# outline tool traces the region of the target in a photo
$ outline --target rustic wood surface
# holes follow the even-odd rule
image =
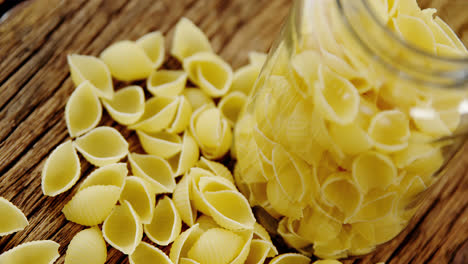
[[[73,190],[54,198],[43,196],[40,187],[40,173],[46,158],[57,145],[68,139],[64,118],[64,106],[74,87],[70,78],[65,56],[69,53],[97,55],[108,45],[118,40],[135,39],[150,31],[161,30],[170,41],[176,21],[183,16],[190,18],[208,35],[215,50],[235,68],[247,63],[247,52],[252,50],[267,51],[277,33],[290,5],[291,0],[118,0],[62,0],[0,1],[0,37],[0,195],[11,201],[23,211],[31,223],[24,231],[0,238],[0,253],[24,242],[43,239],[51,239],[61,244],[60,251],[61,257],[57,263],[63,263],[67,245],[73,236],[83,227],[67,221],[61,213],[62,206],[73,196]],[[375,263],[381,261],[392,264],[407,263],[468,263],[468,182],[466,178],[468,165],[468,148],[464,147],[457,158],[450,163],[448,171],[408,228],[395,239],[374,253],[361,259],[349,260],[344,263]],[[468,27],[467,0],[426,0],[421,5],[438,7],[445,18],[458,29],[464,40],[468,40]],[[128,263],[127,257],[109,247],[108,263]],[[120,128],[123,133],[131,142],[135,142],[135,134]],[[82,172],[88,173],[92,168],[83,161]],[[105,117],[101,124],[115,125],[109,118]],[[166,63],[166,67],[176,67],[177,63],[172,60]],[[447,8],[454,5],[461,8]]]

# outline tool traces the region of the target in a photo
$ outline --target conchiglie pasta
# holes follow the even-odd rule
[[[330,136],[331,136],[341,150],[346,154],[351,155],[355,155],[364,152],[368,150],[373,146],[370,138],[366,131],[359,126],[359,124],[353,123],[346,125],[332,124],[331,123],[329,127]]]
[[[201,89],[197,88],[185,88],[183,92],[183,94],[188,100],[194,111],[206,104],[209,104],[214,105],[214,101],[204,92]]]
[[[91,85],[87,80],[78,86],[72,94],[67,102],[65,109],[65,118],[68,131],[71,137],[79,136],[84,134],[97,126],[101,119],[102,115],[102,107],[100,102]]]
[[[284,197],[288,197],[288,194],[284,192],[282,187],[280,185],[276,180],[272,180],[267,183],[266,193],[267,199],[273,209],[278,213],[282,215],[296,219],[303,217],[303,204],[296,202],[291,201],[287,198]]]
[[[222,97],[222,98],[218,104],[218,108],[219,108],[222,114],[230,123],[233,126],[237,121],[241,111],[246,103],[247,99],[246,95],[240,92],[232,92],[228,94]]]
[[[396,199],[396,193],[390,192],[376,199],[363,204],[362,206],[355,216],[351,218],[351,222],[375,221],[383,218],[391,214],[394,208],[394,204]]]
[[[150,223],[153,217],[153,213],[155,204],[155,194],[151,191],[148,183],[141,178],[134,176],[130,176],[125,179],[125,184],[120,197],[120,203],[123,203],[123,201],[128,201],[132,206],[136,213],[139,217],[140,221],[144,224]]]
[[[197,210],[193,205],[191,199],[191,182],[190,177],[186,173],[182,178],[177,185],[173,193],[173,199],[174,205],[179,213],[182,221],[191,227],[195,224],[195,220],[197,215]]]
[[[208,216],[203,214],[198,218],[196,222],[203,231],[205,232],[210,229],[215,228],[220,228],[220,226],[214,221],[212,217]]]
[[[307,257],[301,254],[293,253],[286,253],[284,254],[278,255],[277,257],[273,258],[270,262],[270,264],[309,264],[311,260]]]
[[[116,206],[104,222],[102,227],[104,239],[113,247],[118,250],[127,255],[131,255],[135,250],[141,241],[143,234],[143,228],[138,216],[128,201],[124,201],[121,205]]]
[[[145,155],[141,154],[131,153],[129,156],[129,161],[134,175],[146,180],[149,184],[153,192],[157,194],[160,193],[172,193],[176,185],[170,165],[167,161],[159,157],[151,155]]]
[[[38,241],[26,242],[15,247],[5,252],[0,255],[0,263],[5,264],[28,264],[32,263],[41,264],[53,264],[60,256],[58,252],[60,245],[54,241],[46,240],[40,240]]]
[[[2,197],[0,197],[0,215],[3,215],[0,219],[0,237],[8,235],[22,230],[29,224],[27,219],[23,212],[9,201]]]
[[[211,44],[205,34],[190,20],[184,17],[179,20],[176,26],[172,43],[171,55],[175,57],[182,62],[186,58],[191,56],[197,53],[204,52],[212,52]]]
[[[304,251],[302,249],[310,246],[311,242],[307,239],[298,235],[296,231],[299,221],[297,220],[291,220],[291,219],[287,217],[283,217],[280,221],[278,225],[277,232],[284,240],[287,245],[296,248],[300,252]],[[310,253],[305,252],[303,253],[308,253],[304,255],[310,255]],[[296,228],[293,227],[296,226]]]
[[[136,124],[131,125],[129,128],[132,129],[139,130],[147,132],[158,132],[169,127],[174,118],[175,114],[176,114],[179,102],[179,97],[160,97],[154,97],[146,101],[144,113]]]
[[[146,34],[138,39],[135,43],[143,49],[146,55],[150,60],[154,69],[158,68],[163,64],[165,54],[164,37],[160,31],[155,31]]]
[[[403,149],[408,146],[408,141],[410,134],[409,120],[404,113],[398,110],[387,110],[379,113],[374,116],[371,121],[368,129],[368,133],[370,137],[373,141],[376,147],[380,150],[388,152],[392,152],[397,151]]]
[[[465,54],[468,53],[467,49],[463,43],[457,35],[446,22],[444,22],[441,18],[436,16],[434,20],[453,42],[456,47]]]
[[[392,184],[396,182],[397,176],[397,170],[392,160],[387,156],[383,154],[376,152],[371,151],[362,154],[355,158],[352,165],[352,174],[354,179],[357,183],[360,189],[365,193],[375,188],[384,190]]]
[[[179,153],[182,149],[182,140],[179,135],[161,131],[162,132],[148,133],[136,130],[141,145],[145,151],[149,154],[157,156],[164,158],[169,158]]]
[[[105,166],[117,162],[125,157],[128,153],[128,144],[124,137],[115,128],[103,126],[92,130],[83,136],[75,140],[74,147],[92,164],[96,166]]]
[[[230,91],[235,92],[239,92],[247,96],[251,93],[250,92],[253,88],[256,80],[259,74],[261,69],[261,65],[248,65],[243,67],[242,67],[235,71],[233,75],[233,81],[231,86]]]
[[[232,173],[221,163],[209,160],[204,157],[201,157],[199,161],[198,161],[196,165],[201,168],[211,171],[214,175],[222,177],[228,180],[233,183],[234,183],[234,179]]]
[[[267,54],[265,53],[253,51],[252,51],[248,53],[249,64],[259,66],[257,67],[262,67],[265,62],[267,58]]]
[[[107,111],[113,119],[119,123],[124,125],[128,125],[132,124],[136,122],[140,119],[144,112],[145,104],[145,99],[143,89],[139,86],[133,85],[121,89],[114,93],[113,99],[107,99],[103,100],[103,104]]]
[[[271,245],[269,242],[257,239],[253,239],[251,242],[249,254],[245,262],[245,264],[263,264],[265,260],[268,256],[269,250],[270,252]]]
[[[55,148],[47,159],[43,168],[41,178],[42,178],[41,183],[42,191],[44,195],[55,196],[64,192],[72,188],[73,186],[79,179],[81,170],[80,161],[71,141],[68,141]]]
[[[129,260],[131,264],[149,264],[153,263],[164,264],[173,264],[169,257],[161,250],[160,249],[149,244],[144,242],[140,242],[140,243],[136,248],[134,252],[129,256]]]
[[[304,217],[300,220],[298,229],[297,234],[307,239],[313,243],[317,243],[324,242],[331,240],[337,237],[341,231],[342,227],[342,224],[329,217],[316,207],[309,207],[304,210]]]
[[[188,258],[181,258],[179,262],[181,264],[201,264],[196,261]]]
[[[177,110],[177,112],[172,123],[169,128],[166,129],[167,132],[174,133],[180,133],[182,132],[188,127],[192,113],[192,108],[189,101],[188,100],[185,96],[179,96],[179,104]]]
[[[153,71],[147,80],[147,89],[155,96],[177,96],[182,92],[185,87],[186,82],[187,78],[187,74],[183,71],[173,70],[159,70],[157,71]]]
[[[175,240],[171,247],[169,256],[171,260],[174,264],[178,264],[181,258],[186,258],[188,252],[203,233],[198,224],[196,224],[191,227],[180,234]]]
[[[87,263],[100,264],[104,264],[107,258],[107,249],[106,244],[103,238],[101,230],[97,226],[92,228],[86,229],[79,232],[73,237],[68,246],[65,257],[65,264],[78,264]]]
[[[425,51],[435,54],[436,50],[435,44],[436,44],[434,36],[428,25],[420,18],[403,14],[399,14],[397,18],[394,18],[394,22],[399,32],[404,40],[413,45]]]
[[[115,187],[123,188],[126,177],[128,173],[127,164],[125,163],[116,163],[112,164],[98,168],[89,174],[79,187],[79,190],[82,190],[86,188],[91,186],[102,185],[117,186]]]
[[[118,200],[121,192],[121,188],[114,186],[105,186],[98,185],[94,186],[91,186],[79,191],[64,207],[62,211],[64,214],[67,220],[81,225],[92,226],[102,223],[111,212]]]
[[[181,152],[177,154],[168,160],[170,164],[173,171],[174,177],[178,177],[178,176],[182,175],[195,165],[199,157],[199,149],[197,144],[190,132],[186,131],[183,136],[182,141],[182,148]]]
[[[182,225],[181,219],[178,211],[173,202],[169,197],[165,196],[165,197],[159,200],[157,204],[153,214],[152,221],[148,224],[144,225],[144,231],[147,236],[155,243],[159,245],[165,246],[173,242],[176,238],[180,234]]]

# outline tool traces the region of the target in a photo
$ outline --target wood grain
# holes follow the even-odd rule
[[[117,40],[134,39],[150,31],[159,30],[165,34],[168,46],[173,33],[175,23],[183,16],[190,18],[208,35],[216,51],[236,69],[247,62],[247,53],[252,50],[267,51],[291,5],[291,0],[230,0],[131,0],[37,0],[21,2],[3,16],[0,23],[0,195],[10,200],[25,212],[31,224],[23,231],[0,239],[0,253],[24,242],[42,239],[51,239],[61,243],[60,252],[62,256],[57,263],[63,263],[65,250],[70,240],[82,227],[67,221],[61,213],[62,206],[73,196],[74,190],[53,198],[43,196],[40,187],[40,172],[46,158],[55,147],[68,138],[63,115],[64,105],[74,88],[69,75],[66,59],[68,53],[97,55],[106,47]],[[375,263],[382,260],[388,263],[468,263],[468,182],[465,177],[468,165],[468,150],[465,146],[459,156],[449,164],[450,169],[435,188],[410,226],[395,239],[372,254],[360,259],[349,260],[344,263]],[[464,40],[468,40],[468,20],[463,11],[456,13],[448,5],[465,5],[467,1],[428,0],[420,2],[426,6],[432,5],[448,15]],[[118,127],[137,150],[135,134],[116,125],[106,116],[101,123]],[[128,263],[127,257],[109,247],[108,263]],[[81,170],[87,174],[92,169],[85,161]],[[170,68],[179,66],[173,59],[165,64]]]

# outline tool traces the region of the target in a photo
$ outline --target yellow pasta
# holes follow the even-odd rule
[[[167,132],[172,133],[180,133],[182,132],[188,127],[192,113],[192,108],[188,99],[184,96],[179,96],[179,106],[178,104],[177,112],[172,123],[169,128],[166,129]]]
[[[164,37],[161,32],[155,31],[146,34],[138,39],[135,43],[143,49],[146,55],[152,63],[152,68],[155,69],[159,68],[163,64],[165,54]]]
[[[218,108],[219,108],[223,116],[228,120],[232,127],[237,121],[240,113],[246,103],[247,99],[246,95],[240,92],[238,92],[234,91],[222,97],[218,104]]]
[[[273,258],[270,262],[270,264],[309,264],[311,260],[307,257],[301,254],[293,253],[286,253],[284,254],[278,255],[277,257]]]
[[[173,242],[176,238],[180,234],[182,225],[181,218],[178,211],[173,202],[169,197],[165,196],[165,197],[159,200],[157,204],[153,214],[152,221],[148,224],[144,224],[144,231],[147,236],[155,243],[159,245],[165,246]]]
[[[432,108],[422,108],[416,107],[411,110],[410,115],[412,120],[419,131],[423,132],[423,133],[438,137],[447,136],[452,134],[449,128],[442,118],[441,114]],[[456,121],[455,127],[458,126],[458,121]]]
[[[188,252],[194,244],[203,233],[198,224],[196,224],[191,227],[180,234],[175,240],[171,247],[169,256],[171,260],[174,264],[179,264],[180,258],[186,258]]]
[[[197,53],[204,52],[212,52],[211,44],[208,39],[202,31],[191,21],[184,17],[180,19],[175,28],[174,35],[172,43],[171,55],[178,59],[181,62],[186,58],[191,56]]]
[[[197,88],[185,88],[183,92],[183,94],[188,100],[194,111],[206,104],[209,104],[214,105],[214,103],[212,99],[204,92],[201,89]]]
[[[314,243],[313,248],[314,254],[320,258],[325,259],[334,259],[343,258],[347,256],[347,251],[350,247],[349,231],[344,228],[337,237],[333,239],[326,242]]]
[[[239,92],[247,96],[251,93],[250,92],[253,88],[261,69],[261,65],[254,64],[252,65],[247,65],[236,70],[233,75],[233,81],[231,86],[230,91],[235,92]]]
[[[106,262],[107,256],[107,249],[106,244],[103,238],[101,230],[97,226],[92,228],[86,229],[79,232],[73,237],[68,246],[65,257],[65,264],[80,264],[84,263],[103,264]]]
[[[246,230],[242,231],[237,231],[236,234],[237,234],[243,238],[243,246],[240,252],[236,257],[234,260],[232,260],[230,264],[244,264],[248,256],[250,249],[251,241],[252,243],[253,231],[251,230]]]
[[[373,146],[372,141],[366,131],[359,126],[359,124],[353,123],[346,125],[332,124],[331,123],[329,127],[330,136],[333,140],[344,153],[350,155],[355,155],[364,152],[368,150]]]
[[[196,261],[188,258],[181,258],[179,263],[182,264],[201,264]]]
[[[0,255],[0,263],[5,264],[28,264],[32,263],[39,264],[53,264],[60,256],[58,252],[60,245],[54,241],[46,240],[40,240],[38,241],[26,242],[15,247],[5,252]]]
[[[167,97],[180,95],[185,87],[186,82],[187,78],[187,74],[183,71],[175,70],[159,70],[157,71],[153,71],[147,80],[147,89],[155,96],[167,96]]]
[[[331,240],[337,237],[341,231],[342,227],[341,223],[336,221],[325,214],[317,207],[307,207],[304,211],[304,217],[300,220],[298,229],[297,234],[313,243],[317,243],[324,242]]]
[[[370,137],[373,141],[376,147],[380,150],[387,152],[392,152],[397,151],[403,149],[407,147],[410,134],[409,122],[405,114],[398,110],[385,110],[387,111],[382,111],[374,116],[371,121],[368,129],[368,133]]]
[[[268,201],[271,205],[274,210],[282,215],[296,219],[303,217],[303,205],[298,202],[294,202],[289,199],[283,197],[288,197],[288,194],[285,193],[280,185],[277,181],[273,180],[267,183],[266,193]]]
[[[135,250],[141,241],[143,236],[143,228],[138,216],[128,201],[124,201],[121,205],[116,206],[104,222],[102,228],[104,238],[107,242],[109,244],[116,249],[127,255],[131,255]]]
[[[393,212],[394,205],[396,198],[396,193],[388,193],[372,201],[363,204],[360,209],[354,217],[352,217],[350,221],[355,222],[369,221],[373,221],[381,219],[387,216]]]
[[[116,121],[121,124],[126,125],[134,124],[136,122],[140,119],[144,112],[145,104],[145,99],[143,89],[139,86],[135,85],[131,85],[121,89],[116,92],[111,100],[106,99],[102,101],[103,104],[110,116]]]
[[[302,252],[302,249],[307,247],[311,245],[311,242],[305,238],[304,238],[297,234],[297,229],[299,221],[295,220],[291,220],[291,219],[287,217],[283,217],[279,223],[278,226],[277,230],[278,234],[282,237],[288,246],[296,248],[300,252]],[[310,253],[306,254],[304,255],[310,255]]]
[[[72,188],[73,186],[79,179],[81,170],[80,161],[71,141],[69,140],[55,148],[47,159],[42,170],[41,178],[41,185],[43,194],[49,196],[55,196],[64,192]]]
[[[404,40],[413,45],[425,51],[435,54],[436,51],[435,46],[436,42],[433,34],[428,25],[420,18],[403,14],[399,14],[397,18],[394,19],[394,22],[399,32]],[[399,2],[405,2],[404,0]]]
[[[199,157],[199,149],[197,144],[190,132],[186,131],[183,136],[182,141],[182,148],[181,152],[177,154],[168,160],[172,168],[174,177],[177,177],[186,173],[189,169],[195,165]]]
[[[114,186],[108,186],[94,185],[96,186],[91,186],[77,192],[70,201],[66,204],[62,210],[67,220],[81,225],[92,226],[102,223],[111,212],[118,200],[121,192],[121,188]]]
[[[128,201],[132,206],[136,213],[139,217],[140,221],[144,224],[149,224],[152,220],[154,214],[155,200],[155,195],[150,189],[149,185],[146,181],[141,178],[134,176],[130,176],[125,179],[125,184],[119,199],[121,204],[125,201]]]
[[[314,87],[314,83],[318,78],[318,70],[319,64],[316,63],[320,58],[318,52],[311,50],[307,50],[293,56],[291,60],[291,66],[303,84],[302,93],[307,94],[312,94]]]
[[[125,163],[116,163],[112,164],[98,168],[89,174],[79,187],[80,191],[86,188],[91,186],[102,185],[117,186],[115,187],[123,188],[126,177],[128,173],[127,164]]]
[[[65,118],[68,131],[71,137],[76,137],[84,134],[97,126],[101,119],[102,115],[102,107],[98,97],[93,90],[90,82],[84,81],[74,91],[67,102],[65,109]]]
[[[139,121],[128,128],[132,129],[141,130],[147,132],[158,132],[169,127],[176,113],[179,101],[178,97],[154,97],[145,102],[145,110]]]
[[[149,244],[145,242],[141,242],[136,248],[134,252],[129,256],[129,260],[130,264],[149,264],[153,263],[164,264],[173,264],[169,257],[160,249]]]
[[[148,133],[137,130],[136,132],[139,138],[140,143],[142,147],[146,153],[164,158],[169,158],[179,153],[182,149],[182,140],[179,135],[161,131],[162,132]]]
[[[196,165],[201,168],[211,171],[214,175],[222,177],[228,180],[233,183],[234,183],[234,179],[232,173],[221,163],[209,160],[204,157],[201,157],[199,161],[198,161]]]
[[[337,260],[328,259],[326,260],[318,260],[312,263],[315,264],[342,264],[341,262]]]
[[[96,166],[103,166],[115,163],[127,156],[128,152],[128,144],[124,137],[114,128],[105,126],[101,126],[94,129],[74,141],[74,146],[84,157],[87,161]]]
[[[75,85],[78,86],[84,82],[89,81],[94,91],[98,96],[103,98],[110,99],[113,97],[113,86],[110,72],[108,68],[104,62],[97,58],[92,56],[89,56],[73,54],[67,56],[68,66],[69,64],[72,79]]]
[[[370,151],[362,154],[355,158],[352,164],[352,174],[353,178],[356,182],[361,190],[365,193],[369,192],[371,190],[376,188],[384,190],[392,184],[396,182],[397,176],[397,170],[391,159],[387,156],[383,154],[376,152]]]
[[[195,224],[195,220],[197,215],[197,209],[192,205],[191,198],[191,182],[188,175],[184,175],[180,181],[177,185],[173,193],[173,201],[176,208],[180,215],[182,221],[191,227]]]
[[[220,226],[214,221],[212,217],[208,216],[203,214],[198,218],[196,222],[203,231],[205,232],[210,229],[215,228],[220,228]]]
[[[150,74],[153,68],[153,63],[143,47],[131,41],[126,40],[124,41],[120,41],[113,44],[106,48],[100,55],[100,57],[108,67],[113,77],[121,81],[133,81],[147,78]]]
[[[461,40],[457,35],[446,22],[445,22],[439,17],[435,17],[434,21],[439,25],[442,30],[446,33],[453,42],[456,48],[465,54],[467,54],[468,52],[468,51],[466,47]]]
[[[183,68],[187,73],[190,80],[197,85],[207,94],[212,97],[220,97],[227,93],[231,86],[233,79],[233,73],[229,64],[228,64],[218,56],[209,52],[200,52],[183,60]]]
[[[248,53],[249,64],[250,63],[251,65],[255,65],[259,67],[262,67],[266,61],[267,55],[266,53],[256,52],[257,51],[252,51]]]
[[[29,223],[26,217],[22,211],[10,202],[4,198],[0,196],[0,215],[2,216],[0,219],[0,237],[4,236],[23,230]]]
[[[146,155],[134,153],[130,153],[129,156],[129,160],[132,170],[133,174],[147,181],[153,192],[157,194],[160,193],[172,193],[176,186],[171,167],[167,161],[159,157],[151,155]]]

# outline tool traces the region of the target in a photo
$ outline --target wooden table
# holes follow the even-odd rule
[[[118,40],[133,39],[153,30],[160,30],[171,40],[175,23],[183,16],[190,18],[204,30],[210,39],[215,50],[236,68],[246,63],[248,50],[267,51],[279,28],[291,4],[290,0],[131,0],[40,0],[19,2],[16,6],[10,1],[0,1],[0,10],[12,9],[2,16],[0,24],[0,195],[10,200],[24,211],[30,222],[29,226],[23,231],[0,239],[0,253],[24,242],[42,239],[51,239],[61,243],[60,252],[62,256],[57,263],[63,263],[65,251],[69,241],[83,227],[67,221],[61,212],[62,206],[74,195],[71,191],[54,198],[43,196],[40,187],[40,173],[46,157],[59,144],[68,138],[64,117],[64,106],[74,87],[70,78],[66,58],[69,53],[97,55],[107,46]],[[345,263],[375,263],[382,260],[388,263],[468,263],[468,182],[465,178],[468,165],[468,155],[464,148],[459,157],[450,164],[450,170],[408,228],[396,239],[373,254],[359,260],[350,260]],[[468,29],[467,0],[450,1],[450,5],[460,5],[460,12],[449,12],[445,6],[450,0],[426,1],[422,5],[432,2],[461,30]],[[109,246],[108,263],[127,263],[127,258]],[[135,135],[125,130],[124,135],[131,141],[135,141]],[[111,120],[104,117],[103,124],[113,125]],[[82,170],[87,174],[91,168],[84,164]],[[174,61],[169,61],[165,66],[174,67]]]

